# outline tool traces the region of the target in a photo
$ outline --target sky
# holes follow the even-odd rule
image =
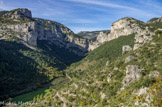
[[[56,21],[65,25],[69,28],[76,33],[80,31],[86,31],[105,30],[110,29],[112,23],[121,18],[126,17],[132,17],[145,22],[154,17],[162,17],[162,0],[0,0],[0,11],[5,10],[10,10],[18,8],[27,8],[32,11],[32,16],[51,20]]]

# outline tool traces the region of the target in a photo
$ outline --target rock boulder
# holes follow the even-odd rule
[[[140,66],[134,65],[127,65],[126,68],[126,75],[124,79],[123,80],[123,88],[121,89],[124,89],[124,87],[128,86],[135,81],[140,79],[141,75],[140,71],[141,73],[142,70],[138,67]]]
[[[127,58],[126,56],[125,63],[126,63],[130,62],[133,58],[134,60],[134,56],[128,56]]]
[[[122,53],[128,52],[132,50],[132,48],[128,45],[124,45],[122,48]]]

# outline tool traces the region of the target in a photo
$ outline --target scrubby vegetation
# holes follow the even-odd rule
[[[74,84],[78,85],[76,87],[80,87],[80,90],[73,90],[75,91],[70,94],[77,94],[78,97],[72,96],[71,97],[67,94],[69,93],[65,94],[70,103],[72,101],[70,100],[76,101],[80,106],[81,102],[84,106],[85,105],[89,103],[89,101],[93,104],[95,100],[94,101],[94,97],[97,101],[101,99],[98,99],[100,93],[101,89],[95,86],[98,84],[100,84],[101,87],[107,85],[108,85],[105,78],[106,74],[105,73],[103,74],[99,74],[102,73],[98,71],[102,70],[105,64],[108,60],[112,61],[122,55],[122,50],[121,50],[123,45],[129,45],[133,46],[134,42],[134,36],[133,34],[129,36],[124,36],[106,43],[104,45],[97,49],[89,53],[85,59],[80,62],[77,63],[72,65],[66,72],[70,72],[65,75],[69,75],[69,78],[73,78],[71,79],[74,81],[69,84],[65,84],[64,88],[63,89],[65,92],[66,93],[66,90],[72,91],[72,89],[76,89]],[[121,84],[119,81],[109,85],[107,88],[102,88],[103,92],[104,92],[109,96],[114,95],[120,86],[121,88]],[[90,100],[84,100],[84,98],[80,97],[79,96],[79,95],[88,96]],[[56,91],[52,92],[51,92],[49,96],[46,96],[51,98],[54,93],[56,94]],[[124,75],[123,73],[122,73],[117,76],[121,77]],[[93,77],[99,75],[100,75],[97,79]],[[86,94],[84,91],[84,89],[88,91]],[[96,81],[96,79],[99,83],[94,83],[93,81],[97,82]],[[54,102],[59,100],[54,100],[53,104],[54,103],[55,103],[57,102]],[[113,51],[116,54],[112,54]],[[119,42],[120,42],[120,44],[116,44]],[[88,86],[84,85],[87,84],[88,84]],[[68,89],[68,85],[70,86]],[[102,54],[99,53],[102,52]],[[123,78],[119,79],[121,80]],[[111,49],[113,48],[114,50]],[[74,86],[73,88],[71,87]]]
[[[161,69],[162,64],[161,59],[162,61],[162,52],[160,47],[162,44],[162,33],[161,31],[157,31],[156,34],[156,36],[154,36],[154,40],[152,42],[133,52],[128,53],[128,55],[132,55],[139,54],[141,55],[135,57],[137,58],[133,60],[128,64],[134,64],[138,65],[145,70],[145,72],[139,81],[138,81],[134,83],[129,87],[128,87],[123,91],[113,97],[110,98],[110,101],[115,103],[110,103],[111,107],[112,106],[120,104],[132,106],[136,105],[135,104],[135,102],[139,102],[139,105],[137,106],[140,106],[145,103],[150,106],[158,106],[162,105],[160,92],[162,91],[161,87],[162,83],[161,84],[162,67]],[[140,89],[146,87],[148,88],[147,93],[141,95],[133,94],[136,92]],[[151,43],[155,43],[154,45],[152,44]],[[149,100],[146,100],[147,99]]]
[[[16,96],[13,100],[12,98],[12,102],[17,103],[21,101],[24,102],[30,101],[35,99],[33,98],[38,95],[41,95],[41,93],[43,97],[43,93],[44,94],[49,90],[47,90],[44,88],[43,88],[32,92],[31,92],[18,96]]]
[[[155,29],[160,28],[162,28],[162,22],[157,22],[148,24],[145,25],[151,26]]]
[[[45,83],[49,81],[55,77],[62,76],[63,76],[63,74],[57,71],[66,67],[65,66],[62,62],[61,62],[56,59],[44,54],[39,49],[36,51],[34,51],[19,43],[15,41],[7,41],[1,40],[0,43],[1,47],[0,48],[0,63],[1,83],[0,81],[1,87],[1,92],[0,90],[1,99],[8,98],[10,93],[14,94],[15,91],[27,88],[27,87],[31,87],[31,89],[37,86],[39,86],[43,83]]]
[[[133,35],[128,36],[124,36],[106,43],[102,45],[98,48],[88,54],[86,58],[81,61],[71,65],[71,66],[67,71],[66,76],[71,82],[64,85],[64,87],[56,91],[51,91],[50,94],[46,95],[40,99],[34,100],[38,105],[45,106],[61,106],[65,105],[70,106],[99,106],[99,107],[108,105],[112,107],[121,106],[141,106],[147,104],[150,106],[159,106],[162,104],[161,101],[161,81],[162,67],[161,69],[162,63],[161,64],[162,56],[162,52],[160,47],[162,44],[162,32],[157,30],[156,34],[151,42],[146,44],[142,47],[134,51],[131,51],[123,55],[122,56],[121,49],[122,45],[133,45],[134,37]],[[127,65],[138,65],[144,71],[140,80],[136,81],[129,86],[122,90],[121,89],[123,84],[122,81],[126,74],[125,71]],[[125,63],[125,58],[130,55],[136,57],[128,63]],[[138,94],[139,90],[145,88],[147,89],[146,93],[140,95]],[[113,50],[109,47],[113,46]],[[117,45],[118,41],[121,43]],[[109,76],[110,80],[108,81]],[[45,101],[46,103],[41,102]]]
[[[85,59],[81,61],[73,64],[72,63],[71,68],[73,68],[77,69],[78,64],[85,64],[85,66],[87,62],[90,63],[90,62],[92,63],[94,62],[98,64],[96,64],[94,69],[96,69],[96,67],[100,68],[105,65],[106,61],[112,61],[116,59],[117,58],[122,55],[122,46],[125,45],[130,45],[132,48],[134,44],[134,34],[132,34],[128,36],[123,36],[119,38],[105,43],[98,48],[88,53],[87,57],[83,58]],[[83,68],[85,68],[84,66]]]
[[[59,89],[65,85],[63,84],[67,84],[69,81],[67,78],[63,77],[58,77],[60,78],[55,78],[54,80],[47,84],[46,84],[44,88],[39,88],[41,89],[34,90],[31,92],[27,93],[17,96],[12,99],[11,98],[11,102],[16,103],[20,102],[24,102],[33,101],[31,100],[36,101],[38,98],[39,100],[41,96],[41,99],[44,95],[48,95],[53,91],[59,90]]]
[[[57,77],[61,77],[65,75],[64,74],[62,70],[66,68],[66,65],[70,65],[69,64],[78,60],[81,58],[65,49],[61,48],[61,49],[56,46],[53,43],[49,46],[54,50],[52,51],[48,50],[48,49],[45,44],[47,44],[47,43],[43,41],[39,41],[38,43],[38,47],[35,51],[27,47],[21,43],[19,39],[13,36],[11,36],[7,38],[9,39],[4,40],[0,40],[0,69],[1,78],[0,81],[1,88],[0,89],[0,99],[4,99],[10,97],[26,92],[31,91],[36,88],[39,87]],[[21,90],[20,92],[18,91]]]
[[[153,27],[151,28],[154,29],[154,30],[160,28],[162,28],[162,22],[159,20],[162,20],[162,18],[153,18],[149,20],[145,25]]]

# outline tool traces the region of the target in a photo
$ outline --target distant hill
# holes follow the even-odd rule
[[[84,38],[91,40],[95,38],[99,35],[100,32],[109,33],[111,31],[109,30],[103,30],[99,31],[82,31],[76,34]]]

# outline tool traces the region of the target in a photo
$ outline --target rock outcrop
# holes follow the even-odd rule
[[[119,20],[115,22],[111,25],[111,32],[107,37],[107,41],[117,38],[121,36],[124,36],[129,35],[134,33],[135,35],[135,42],[138,43],[144,43],[151,40],[152,39],[151,35],[155,34],[149,30],[149,27],[145,27],[144,24],[144,22],[139,21],[135,19],[127,17],[128,18],[124,18]]]
[[[16,9],[6,13],[7,14],[2,15],[6,17],[17,18],[15,19],[19,18],[26,17],[32,18],[32,16],[31,11],[25,8],[23,9]]]
[[[127,58],[126,56],[125,63],[127,63],[134,59],[134,56],[128,56]]]
[[[102,32],[101,31],[97,37],[97,41],[100,43],[103,43],[107,38],[107,33]]]
[[[109,83],[111,81],[112,75],[110,73],[107,77],[107,82]]]
[[[24,23],[20,24],[12,25],[1,26],[0,29],[1,29],[0,32],[4,32],[13,33],[14,31],[14,36],[15,36],[25,41],[29,44],[35,46],[37,46],[38,28],[37,30],[38,26],[36,22],[30,22],[28,23]]]
[[[133,50],[135,50],[141,47],[143,45],[141,44],[134,44]]]
[[[145,87],[141,87],[143,88],[140,88],[137,92],[133,93],[139,96],[144,95],[142,94],[147,94],[147,93],[149,89],[150,88]]]
[[[75,37],[76,35],[69,29],[65,26],[59,23],[53,21],[41,19],[37,18],[38,19],[35,19],[38,24],[39,24],[38,29],[38,40],[46,40],[54,43],[61,48],[63,47],[68,49],[73,52],[79,55],[84,55],[85,52],[87,52],[88,46],[88,41],[86,39],[78,37],[79,36]],[[75,48],[77,49],[74,49]]]
[[[134,65],[127,65],[126,68],[126,75],[124,79],[123,80],[123,85],[122,89],[124,89],[124,87],[128,86],[135,81],[140,79],[141,75],[141,73],[139,73],[143,71],[138,67],[140,66]]]
[[[88,31],[90,32],[86,31],[82,31],[78,33],[78,35],[84,38],[88,39],[88,49],[86,50],[90,51],[95,49],[101,45],[103,43],[107,36],[110,32],[110,30],[103,30],[99,31]]]
[[[99,44],[100,45],[107,41],[109,41],[117,38],[121,36],[126,36],[131,34],[135,34],[135,43],[137,44],[141,44],[141,45],[151,40],[152,40],[152,36],[154,35],[154,32],[150,30],[152,28],[148,26],[145,26],[145,23],[135,19],[128,17],[125,18],[121,19],[115,22],[111,25],[111,32],[108,34],[102,33],[102,32],[97,36],[97,40],[96,44]],[[135,49],[140,48],[136,44]],[[160,19],[157,20],[160,21]]]
[[[106,40],[107,36],[110,32],[111,31],[101,31],[101,33],[100,31],[96,37],[96,40],[94,41],[90,40],[89,42],[89,46],[88,51],[90,51],[96,49],[98,47]]]
[[[124,45],[122,48],[122,53],[125,54],[123,53],[128,52],[132,50],[132,48],[128,45]]]
[[[111,25],[111,31],[109,32],[99,32],[97,36],[96,35],[96,40],[94,41],[89,41],[88,44],[89,48],[88,49],[89,51],[93,50],[98,47],[105,42],[108,41],[115,39],[121,36],[126,36],[131,34],[135,34],[135,45],[133,49],[134,49],[134,50],[139,48],[140,47],[144,44],[151,40],[152,40],[152,35],[153,37],[154,33],[155,32],[151,31],[152,27],[148,26],[145,25],[145,23],[135,19],[133,18],[127,17],[122,19],[121,19],[115,22]],[[158,21],[161,21],[160,17],[159,19],[156,19],[156,23]],[[85,32],[81,32],[81,34],[87,33]]]

